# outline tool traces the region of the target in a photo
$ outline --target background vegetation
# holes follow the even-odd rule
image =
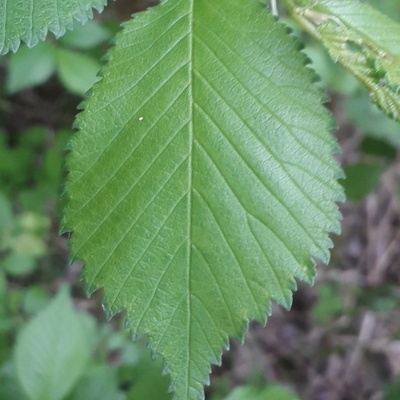
[[[0,58],[0,400],[48,399],[159,400],[172,398],[168,393],[168,377],[161,377],[161,363],[151,361],[143,343],[133,343],[123,325],[123,316],[117,316],[109,323],[102,312],[100,291],[87,300],[80,279],[81,263],[69,264],[67,237],[58,237],[62,184],[64,176],[63,160],[77,106],[96,78],[101,56],[109,46],[108,41],[118,29],[121,22],[130,18],[131,13],[152,4],[148,1],[119,0],[94,21],[69,33],[57,42],[52,38],[32,49],[23,48],[16,54]],[[306,51],[321,78],[320,84],[328,89],[330,100],[327,105],[333,112],[340,128],[336,133],[343,150],[338,156],[348,177],[343,181],[348,200],[341,208],[343,215],[343,234],[334,238],[335,246],[329,268],[320,269],[314,288],[300,284],[290,313],[276,307],[265,329],[255,324],[251,326],[245,346],[233,341],[230,352],[225,354],[223,367],[214,369],[212,386],[206,391],[209,399],[289,399],[332,400],[379,399],[394,400],[400,398],[400,202],[400,124],[387,118],[369,102],[368,95],[345,71],[331,61],[319,44],[312,41],[290,24],[297,35],[307,42]],[[400,21],[400,6],[397,0],[371,1],[372,5]],[[40,366],[40,378],[29,367],[34,363]]]

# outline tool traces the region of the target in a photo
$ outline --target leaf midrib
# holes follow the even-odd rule
[[[194,34],[193,30],[194,24],[194,0],[190,0],[189,31],[190,38],[189,39],[189,75],[190,79],[188,87],[190,104],[189,111],[190,112],[189,117],[189,151],[188,176],[189,180],[188,203],[188,271],[187,275],[188,279],[187,285],[188,289],[188,345],[187,369],[187,383],[186,396],[189,400],[190,377],[191,375],[190,371],[191,349],[191,337],[190,333],[191,329],[192,308],[191,295],[191,276],[192,246],[192,233],[193,235],[192,226],[192,201],[193,179],[193,170],[192,166],[193,160],[193,146],[194,142],[193,123],[193,111],[194,107],[193,86],[193,58]]]

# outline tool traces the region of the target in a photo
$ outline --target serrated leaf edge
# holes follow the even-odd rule
[[[320,78],[311,66],[311,61],[307,55],[303,52],[304,45],[292,32],[288,26],[278,20],[277,22],[286,29],[290,38],[297,44],[299,52],[303,59],[304,66],[308,73],[310,80],[310,85],[319,94],[322,103],[328,102],[329,98],[326,91],[315,84]],[[112,51],[122,33],[126,23],[121,23],[122,30],[113,38],[112,43],[113,45],[102,58],[103,66],[98,75],[101,79],[96,82],[85,98],[78,106],[79,112],[76,117],[73,127],[78,131],[74,134],[78,134],[82,127],[81,119],[94,88],[101,83],[104,76],[104,67],[113,60]],[[168,362],[162,354],[157,351],[148,332],[135,331],[126,315],[125,323],[125,327],[131,331],[132,340],[135,341],[143,337],[147,339],[147,347],[154,358],[161,358],[163,366],[162,375],[170,375],[170,381],[169,392],[175,392],[176,388],[175,382],[172,377]],[[243,343],[249,327],[250,319],[244,318],[242,321],[242,329],[236,337],[230,337],[224,334],[224,340],[220,347],[219,355],[209,360],[210,364],[207,377],[203,382],[197,382],[204,386],[209,386],[211,369],[212,365],[221,366],[223,351],[230,349],[230,338],[235,339]],[[293,292],[297,290],[297,280],[301,280],[313,286],[316,272],[315,268],[317,259],[326,265],[329,261],[329,256],[326,257],[322,254],[313,255],[310,250],[309,261],[314,267],[315,274],[309,279],[298,271],[290,281],[292,294],[290,303],[285,304],[277,303],[286,309],[290,309],[293,296]],[[121,309],[112,309],[107,302],[104,286],[92,287],[88,287],[84,277],[84,268],[83,271],[83,282],[87,296],[90,297],[96,290],[103,289],[103,298],[102,305],[108,319],[113,318],[116,314],[129,311],[128,307]],[[333,243],[329,236],[331,233],[339,235],[341,232],[341,224],[342,216],[338,206],[336,206],[336,216],[337,224],[325,229],[326,243],[326,247],[328,251],[333,247]],[[257,321],[265,326],[267,322],[267,318],[271,315],[271,309],[272,301],[277,302],[273,298],[267,300],[263,307],[265,310],[265,319]],[[344,190],[338,182],[338,188],[342,188],[336,198],[328,199],[335,203],[341,203],[345,201],[345,197]],[[337,167],[335,173],[331,179],[336,180],[344,177],[344,172],[337,160],[335,163]],[[60,230],[60,234],[69,232],[73,233],[73,228],[69,226],[64,217],[63,217]],[[330,121],[329,131],[337,128],[337,123],[327,109],[326,114]],[[131,17],[134,19],[141,18],[142,15],[152,12],[152,6],[144,11],[136,13]],[[336,141],[332,141],[331,151],[332,155],[340,152],[340,147]],[[161,0],[159,4],[154,7],[161,7],[170,0]],[[63,194],[68,202],[69,197],[67,187]],[[78,260],[72,252],[71,254],[71,263]],[[70,241],[70,246],[73,247],[73,237]],[[67,157],[67,169],[69,172],[68,163],[68,154]],[[204,400],[204,395],[197,400]]]
[[[65,34],[67,30],[73,30],[73,24],[75,20],[83,25],[94,18],[93,10],[95,10],[99,13],[102,13],[105,7],[107,6],[108,0],[102,0],[103,4],[99,6],[90,7],[90,5],[86,11],[86,14],[80,15],[69,15],[69,17],[65,24],[61,25],[59,24],[57,29],[50,27],[46,27],[42,29],[36,34],[29,38],[25,36],[27,35],[12,38],[9,42],[9,44],[5,43],[3,47],[0,46],[0,56],[6,54],[10,51],[16,53],[22,43],[24,43],[30,48],[34,47],[41,41],[45,41],[49,33],[53,33],[57,40],[58,39]]]

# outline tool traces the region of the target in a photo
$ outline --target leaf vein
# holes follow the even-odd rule
[[[182,160],[184,161],[180,164],[178,166],[173,172],[166,182],[152,198],[148,203],[148,204],[144,210],[139,214],[133,222],[131,226],[117,245],[111,253],[110,251],[110,255],[103,263],[99,268],[98,272],[95,275],[90,284],[90,286],[92,286],[97,278],[101,271],[104,266],[112,256],[114,252],[122,242],[123,240],[130,232],[139,219],[147,210],[153,202],[156,197],[161,193],[165,186],[168,182],[170,180],[183,164],[185,160]],[[92,232],[91,237],[95,234],[93,233]],[[84,244],[88,242],[85,240]],[[80,249],[83,247],[81,245]],[[95,229],[98,230],[99,228]]]
[[[220,170],[215,162],[211,157],[210,155],[203,146],[199,143],[199,144],[211,162],[214,166],[218,173],[230,190],[231,192],[234,196],[241,206],[246,212],[247,213],[252,215],[251,211],[247,209],[240,198],[233,189],[229,182],[226,179]],[[262,224],[272,231],[274,234],[285,246],[291,255],[296,259],[296,258],[293,253],[288,247],[285,243],[285,242],[278,234],[278,233],[273,230],[264,223]],[[287,209],[285,205],[281,203],[280,199],[275,197],[276,196],[272,193],[271,193],[277,200],[279,202]],[[261,222],[262,222],[258,217],[257,219]],[[300,227],[304,229],[299,223]]]
[[[156,284],[152,294],[149,301],[142,314],[137,324],[137,329],[139,330],[144,317],[151,305],[159,288],[159,286],[163,280],[166,274],[169,270],[171,266],[172,266],[176,256],[179,252],[183,246],[186,241],[186,238],[177,249],[172,256],[170,260],[165,269],[160,276]],[[131,271],[134,272],[134,270]]]
[[[257,309],[259,309],[258,303],[249,285],[248,279],[238,258],[231,244],[228,240],[227,236],[214,212],[212,208],[205,198],[197,189],[192,189],[199,197],[203,202],[209,210],[215,221],[223,238],[225,243],[230,251],[241,273],[243,280],[245,283],[249,292],[250,296],[255,304]]]
[[[227,314],[231,322],[232,326],[233,327],[239,331],[241,329],[234,325],[235,324],[233,320],[232,315],[234,315],[234,313],[230,307],[222,290],[221,291],[221,286],[214,273],[214,272],[205,256],[201,249],[196,246],[193,243],[193,248],[197,251],[203,259],[208,268],[211,273],[216,284],[216,287],[220,294],[223,300]]]
[[[325,214],[318,203],[307,193],[304,190],[297,182],[288,172],[284,165],[284,162],[280,160],[278,156],[268,147],[261,141],[259,137],[256,133],[253,128],[250,127],[243,117],[242,119],[237,111],[220,95],[221,100],[232,110],[239,120],[241,122],[247,127],[249,131],[253,133],[254,137],[258,139],[259,143],[264,147],[275,160],[286,174],[286,175],[303,195],[307,199],[323,214]],[[284,201],[277,196],[277,195],[255,171],[250,165],[246,159],[242,156],[238,150],[228,138],[224,132],[205,110],[197,103],[196,105],[205,113],[219,130],[221,133],[236,151],[239,156],[267,190],[269,192],[287,209],[287,211],[299,225],[310,239],[318,246],[323,253],[322,246],[314,241],[308,232],[292,210],[286,205]]]
[[[154,353],[156,354],[158,353],[158,349],[164,338],[166,333],[171,326],[171,322],[172,322],[181,304],[187,297],[187,293],[185,293],[179,301],[170,319],[168,324],[160,338],[155,348],[154,349]]]
[[[129,278],[131,277],[136,267],[142,259],[143,257],[154,242],[160,232],[165,226],[170,218],[173,214],[183,199],[186,197],[187,193],[184,193],[174,205],[168,213],[155,233],[142,253],[139,258],[131,269],[129,273],[120,285],[114,298],[109,306],[112,311],[116,301],[121,293],[121,292]],[[133,228],[134,223],[128,231],[119,242],[116,249],[113,251],[117,250],[123,241]]]
[[[270,270],[273,274],[278,285],[280,289],[281,295],[283,299],[286,299],[286,294],[281,281],[280,280],[276,271],[269,257],[262,246],[259,240],[259,239],[253,230],[248,220],[249,216],[251,216],[257,220],[258,222],[259,220],[264,227],[266,225],[256,217],[251,214],[248,214],[246,219],[249,230],[250,231],[265,259]],[[270,230],[270,228],[267,229]]]
[[[160,121],[166,114],[175,104],[179,99],[182,94],[186,91],[185,87],[170,104],[169,103],[163,112],[159,114],[157,118],[151,126],[144,133],[142,137],[136,146],[132,150],[125,159],[121,160],[122,162],[118,168],[106,179],[102,186],[87,199],[83,204],[70,218],[73,218],[84,208],[93,200],[94,196],[98,194],[114,177],[126,163],[126,162],[130,160],[136,151],[153,128],[155,128]],[[101,162],[101,155],[94,160],[94,161],[78,179],[76,179],[74,183],[76,185],[80,181],[95,167],[96,163]],[[125,124],[109,143],[109,148],[111,145],[117,139],[118,135],[129,123],[132,119],[136,118],[136,114]],[[178,133],[184,127],[178,127]]]

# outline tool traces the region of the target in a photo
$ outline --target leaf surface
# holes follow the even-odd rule
[[[72,93],[83,96],[93,85],[99,79],[97,75],[101,67],[100,63],[93,57],[88,55],[66,49],[59,48],[56,52],[57,68],[58,75],[65,88],[69,90]]]
[[[368,5],[355,0],[321,0],[317,1],[309,0],[283,0],[296,19],[313,34],[320,39],[334,60],[341,63],[369,90],[372,100],[390,116],[396,119],[400,120],[400,24]]]
[[[236,388],[228,397],[223,400],[289,400],[300,400],[297,396],[290,391],[284,387],[276,385],[269,385],[262,389],[256,387],[248,386],[244,386]]]
[[[18,48],[22,40],[30,47],[36,45],[40,40],[44,40],[50,30],[57,37],[63,36],[67,29],[72,29],[74,19],[83,24],[93,17],[93,8],[100,12],[106,4],[108,0],[0,0],[0,54],[4,54],[11,50],[15,52]]]
[[[84,372],[89,360],[92,349],[90,341],[93,331],[88,324],[91,320],[86,315],[77,313],[74,309],[67,289],[64,287],[50,305],[28,323],[19,334],[15,350],[15,357],[16,371],[21,384],[27,395],[32,400],[61,400],[66,396]]]
[[[32,49],[25,46],[22,46],[17,53],[10,56],[8,66],[7,89],[8,93],[12,94],[20,90],[42,84],[48,80],[55,71],[55,48],[46,42],[45,43],[41,43]]]
[[[327,232],[340,230],[335,202],[342,194],[336,179],[341,173],[331,154],[336,147],[335,140],[329,135],[330,117],[321,104],[321,95],[312,83],[313,73],[305,67],[306,59],[298,50],[299,45],[257,0],[169,0],[137,16],[126,25],[109,54],[109,61],[77,121],[80,131],[74,136],[68,160],[69,174],[67,189],[70,199],[65,215],[66,228],[74,231],[72,246],[75,257],[85,261],[85,278],[89,292],[104,286],[105,307],[112,314],[124,309],[134,335],[146,334],[153,352],[162,355],[166,370],[170,373],[176,400],[204,399],[203,384],[207,383],[211,363],[220,363],[222,347],[228,347],[229,337],[242,339],[249,320],[265,322],[272,299],[289,308],[296,277],[311,282],[314,275],[314,257],[327,262],[331,244]]]

